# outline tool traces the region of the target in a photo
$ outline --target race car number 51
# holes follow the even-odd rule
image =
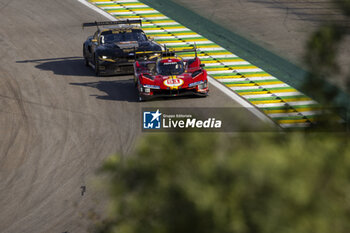
[[[170,87],[176,87],[180,86],[185,82],[181,79],[180,79],[174,78],[176,79],[168,79],[164,81],[164,85]]]

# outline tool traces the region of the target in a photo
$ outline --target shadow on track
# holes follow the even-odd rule
[[[84,63],[84,59],[81,57],[60,57],[58,58],[39,59],[33,60],[28,60],[16,61],[16,63],[34,63],[36,68],[39,69],[48,71],[52,71],[53,73],[57,75],[70,76],[95,76],[93,70],[90,68],[85,66]]]
[[[95,82],[75,83],[70,83],[71,85],[84,86],[98,89],[100,91],[106,93],[106,95],[92,95],[90,96],[94,96],[98,99],[106,100],[121,101],[134,102],[138,102],[138,96],[137,91],[134,85],[133,79],[124,79],[122,80],[100,81]]]
[[[92,77],[96,78],[96,77],[91,67],[86,67],[84,63],[84,59],[80,57],[61,57],[57,58],[39,59],[33,60],[29,60],[15,61],[18,63],[33,63],[36,68],[41,70],[50,71],[57,75],[67,76]],[[106,95],[93,95],[98,99],[119,101],[138,102],[137,92],[134,86],[134,83],[132,79],[125,78],[125,76],[118,76],[118,80],[110,80],[105,81],[103,80],[94,82],[70,83],[70,85],[84,86],[98,89],[100,91],[106,93]],[[105,77],[108,79],[112,79],[114,77]]]
[[[138,102],[138,94],[136,88],[135,88],[133,79],[125,79],[121,80],[101,81],[94,82],[76,83],[70,83],[70,85],[84,86],[98,89],[100,91],[106,93],[106,95],[90,95],[96,97],[97,99],[117,101]],[[189,96],[165,97],[161,97],[148,100],[147,102],[168,101],[172,100],[193,99],[200,99],[204,97],[193,96],[189,95]]]
[[[100,91],[106,93],[106,95],[90,95],[96,97],[97,99],[119,101],[138,102],[138,94],[136,88],[135,88],[133,79],[125,79],[125,76],[121,75],[117,75],[118,80],[103,80],[94,82],[70,83],[70,85],[84,86],[98,89]],[[36,68],[41,70],[50,71],[57,75],[68,76],[91,76],[96,77],[93,71],[90,67],[86,67],[84,63],[84,59],[80,57],[61,57],[57,58],[39,59],[32,60],[28,60],[16,61],[16,63],[34,63]],[[194,99],[202,97],[190,96],[180,96],[176,97],[164,97],[147,100],[153,102],[153,101],[162,100],[160,101],[179,99]],[[108,79],[112,79],[113,77],[105,77]]]

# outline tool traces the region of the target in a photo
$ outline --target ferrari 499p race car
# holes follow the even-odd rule
[[[97,76],[103,75],[124,74],[133,74],[133,65],[134,61],[141,58],[145,59],[153,53],[141,54],[136,54],[136,52],[145,51],[156,51],[162,49],[160,45],[148,38],[140,27],[132,24],[142,24],[142,20],[126,20],[124,21],[112,21],[100,22],[84,23],[83,27],[97,26],[97,31],[91,36],[89,36],[83,45],[83,55],[85,60],[85,64],[94,68],[94,70]],[[106,26],[102,30],[98,26]]]
[[[136,61],[134,64],[134,79],[139,95],[139,101],[147,100],[156,97],[175,96],[188,95],[207,96],[209,91],[208,87],[207,72],[203,69],[204,65],[197,56],[196,50],[171,51],[167,50],[165,51],[161,51],[155,52],[160,55],[154,59],[151,59],[147,61]],[[175,53],[186,52],[194,51],[196,56],[192,59],[183,59]]]

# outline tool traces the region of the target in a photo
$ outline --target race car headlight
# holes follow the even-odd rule
[[[99,60],[106,61],[115,62],[114,58],[113,60],[112,57],[103,55],[104,56],[100,56],[99,59]]]
[[[145,84],[147,85],[143,85],[144,89],[146,90],[146,88],[149,89],[160,89],[160,86],[155,85],[151,85]],[[148,91],[144,91],[146,92]]]
[[[205,89],[207,86],[207,82],[202,82],[202,83],[198,85],[198,89]]]
[[[191,83],[187,86],[192,87],[198,86],[199,88],[199,86],[204,84],[204,82],[203,81],[199,81],[197,82]]]

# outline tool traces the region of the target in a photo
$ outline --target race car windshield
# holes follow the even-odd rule
[[[131,32],[122,32],[114,33],[110,32],[104,33],[101,35],[101,39],[100,39],[102,44],[107,43],[107,44],[111,43],[115,43],[127,41],[136,41],[140,42],[147,41],[147,37],[146,36],[143,32],[139,31],[133,31]]]
[[[157,66],[157,70],[158,74],[163,75],[175,75],[182,74],[184,71],[184,67],[182,62],[180,61],[178,62],[158,62]]]

